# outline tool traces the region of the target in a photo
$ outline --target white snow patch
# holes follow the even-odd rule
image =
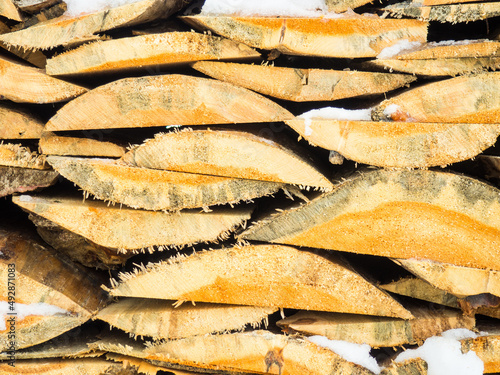
[[[307,118],[305,121],[305,129],[304,134],[305,136],[309,136],[312,135],[313,131],[311,127],[312,122],[311,118]]]
[[[201,10],[201,14],[206,15],[236,14],[242,16],[278,16],[301,17],[318,17],[327,13],[327,7],[324,0],[310,0],[306,1],[300,0],[255,0],[251,1],[245,0],[206,0]]]
[[[399,105],[395,104],[390,104],[384,109],[383,113],[386,117],[390,118],[392,115],[393,114],[401,110],[401,108]]]
[[[323,107],[325,108],[316,109],[309,111],[298,116],[298,118],[302,118],[306,120],[311,120],[314,118],[324,119],[341,120],[352,120],[367,121],[371,121],[371,114],[372,110],[370,107],[369,109],[351,110],[342,108],[332,107]]]
[[[15,316],[17,321],[21,320],[28,316],[49,316],[57,314],[69,314],[68,311],[53,305],[48,304],[44,303],[26,304],[18,303],[14,303],[14,310],[10,310],[10,304],[6,301],[0,301],[0,331],[6,330],[6,319]],[[14,313],[14,312],[18,315],[8,315],[8,313]]]
[[[32,202],[34,200],[32,196],[26,195],[23,195],[19,196],[19,201],[22,202]]]
[[[449,40],[437,42],[430,42],[429,45],[436,46],[451,46],[466,45],[470,44],[483,42],[487,40],[482,39],[484,40],[463,40],[457,41],[453,40]]]
[[[328,349],[334,352],[346,360],[364,367],[376,374],[380,374],[381,369],[376,360],[370,355],[371,347],[367,344],[358,344],[337,340],[331,340],[323,336],[316,335],[306,338],[310,341],[317,345]]]
[[[423,43],[415,41],[411,42],[407,39],[404,39],[399,41],[395,44],[391,46],[385,48],[377,55],[377,59],[389,59],[395,56],[404,51],[413,49],[419,47]]]
[[[426,361],[428,365],[428,375],[479,375],[483,374],[484,368],[484,364],[480,358],[472,351],[463,354],[461,350],[461,343],[457,340],[465,338],[477,337],[476,333],[463,329],[456,329],[443,332],[440,337],[435,336],[427,339],[422,346],[416,349],[406,351],[398,355],[395,361],[400,362],[415,358],[420,358]]]
[[[64,0],[67,5],[67,9],[64,15],[73,16],[78,16],[84,14],[92,13],[107,9],[114,8],[124,5],[140,1],[142,0]]]

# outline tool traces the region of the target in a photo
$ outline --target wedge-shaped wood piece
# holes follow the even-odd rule
[[[16,102],[41,104],[42,103],[54,103],[63,101],[67,101],[86,92],[86,88],[52,77],[46,74],[40,69],[16,62],[13,60],[0,55],[0,97]]]
[[[244,239],[288,244],[407,259],[412,258],[426,259],[470,267],[500,270],[500,191],[492,186],[462,175],[426,170],[404,171],[377,170],[365,173],[356,173],[340,182],[332,192],[323,195],[300,207],[282,212],[261,221],[240,235]]]
[[[427,375],[428,366],[426,362],[420,358],[416,358],[401,362],[392,362],[381,371],[380,375],[405,375],[409,374],[414,375]]]
[[[302,156],[299,148],[291,149],[264,137],[241,131],[219,130],[215,131],[210,129],[157,134],[154,138],[131,150],[121,159],[130,165],[142,167],[221,176],[285,183],[331,189],[333,184],[322,174],[318,171],[314,165],[306,156]]]
[[[474,339],[467,339],[461,340],[462,348],[462,352],[467,353],[465,352],[471,351],[475,352],[478,357],[484,362],[484,373],[496,373],[500,372],[500,357],[498,353],[500,352],[500,330],[497,328],[490,331],[485,335],[482,335]]]
[[[500,57],[465,57],[461,58],[431,59],[381,59],[373,60],[363,63],[362,66],[369,69],[378,68],[382,68],[387,70],[426,76],[435,76],[439,77],[463,75],[464,74],[498,70],[500,67]]]
[[[151,127],[167,125],[189,125],[235,123],[270,122],[293,118],[292,114],[268,99],[248,90],[215,80],[182,75],[161,75],[137,78],[125,78],[97,88],[73,100],[60,109],[50,120],[44,129],[49,131],[68,130]]]
[[[47,74],[54,75],[61,75],[117,71],[135,68],[153,67],[191,62],[202,60],[213,60],[228,59],[235,60],[259,58],[260,54],[251,48],[241,43],[237,43],[231,40],[210,35],[191,32],[168,32],[166,33],[145,35],[93,43],[84,45],[76,49],[63,53],[52,58],[47,61]]]
[[[127,375],[138,375],[139,373],[135,367],[127,367],[120,363],[113,362],[100,358],[80,358],[76,359],[63,359],[15,360],[15,366],[10,366],[8,362],[0,362],[0,375],[15,375],[19,374],[28,375],[76,375],[80,374],[91,375],[114,374]]]
[[[13,202],[22,208],[45,218],[68,230],[80,235],[101,246],[118,249],[122,251],[143,249],[155,246],[179,246],[192,244],[200,242],[211,242],[223,237],[250,218],[253,207],[239,207],[231,209],[221,209],[210,212],[188,211],[174,213],[140,210],[122,207],[108,206],[103,201],[88,201],[82,202],[82,198],[50,197],[21,195],[13,198]]]
[[[44,125],[42,121],[33,115],[20,108],[19,107],[4,103],[0,103],[0,139],[35,139],[40,138]]]
[[[248,324],[254,327],[260,326],[262,322],[266,325],[267,317],[278,310],[277,308],[201,303],[194,304],[186,303],[176,308],[174,301],[151,299],[126,298],[111,304],[100,312],[96,317],[134,336],[143,336],[152,337],[156,340],[161,339],[175,339],[198,335],[244,329]]]
[[[253,90],[263,94],[286,100],[301,102],[306,101],[321,101],[334,100],[352,97],[380,94],[403,86],[415,80],[415,77],[408,75],[381,73],[312,69],[302,69],[268,66],[205,61],[201,61],[192,65],[193,68],[211,77]]]
[[[0,0],[0,16],[16,21],[22,21],[22,18],[20,13],[18,9],[12,0]]]
[[[41,11],[37,13],[25,18],[24,21],[17,24],[13,26],[11,30],[12,32],[27,28],[39,23],[62,16],[66,13],[67,9],[67,4],[64,2],[59,2],[59,3],[41,10]]]
[[[412,318],[411,314],[387,294],[381,291],[350,268],[346,262],[336,255],[299,250],[290,246],[272,245],[251,245],[240,247],[228,248],[198,253],[191,256],[172,259],[138,269],[131,273],[121,273],[120,282],[109,291],[112,296],[138,297],[260,306],[268,306],[309,310],[333,311],[407,318]]]
[[[131,207],[152,210],[169,210],[174,211],[186,208],[197,208],[246,201],[275,193],[285,185],[278,183],[222,177],[144,168],[129,166],[111,159],[91,159],[49,156],[47,159],[49,164],[62,175],[79,186],[86,192],[91,194],[99,199],[127,205]]]
[[[50,6],[54,5],[60,1],[61,0],[13,0],[13,1],[17,6],[20,9],[25,12],[31,13],[35,13],[45,8],[52,7]]]
[[[167,17],[181,8],[183,1],[175,0],[142,0],[120,6],[74,17],[65,15],[35,25],[25,29],[10,33],[1,35],[0,40],[8,45],[23,47],[29,49],[50,49],[57,46],[71,44],[78,41],[94,37],[94,34],[119,27],[123,27],[148,22],[163,17]]]
[[[436,287],[459,297],[463,297],[486,293],[489,293],[500,297],[500,272],[491,270],[456,266],[452,264],[441,263],[414,259],[402,259],[395,261],[400,265],[417,276],[425,280]]]
[[[11,194],[37,190],[55,184],[59,175],[56,171],[9,167],[0,167],[0,197],[4,197]]]
[[[347,58],[364,57],[375,57],[385,48],[397,43],[401,39],[412,41],[425,42],[427,37],[427,23],[414,20],[401,20],[362,16],[353,14],[352,16],[346,16],[335,18],[281,18],[259,17],[195,16],[182,17],[183,20],[198,28],[209,29],[216,33],[242,43],[261,49],[275,49],[286,54]]]
[[[321,347],[306,339],[272,333],[268,331],[260,330],[252,332],[197,336],[176,340],[170,340],[160,344],[155,344],[145,347],[133,341],[106,339],[91,346],[99,349],[139,357],[165,367],[183,366],[201,371],[201,369],[221,372],[266,373],[288,375],[301,375],[305,374],[316,375],[339,373],[345,375],[374,375],[371,371],[359,365],[349,362],[331,350]]]
[[[411,2],[402,2],[392,5],[386,6],[383,10],[388,12],[391,16],[398,17],[410,17],[425,21],[435,21],[453,23],[472,22],[500,16],[500,2],[483,2],[468,4],[455,4],[428,6],[421,5],[421,3],[415,4]]]
[[[39,148],[42,154],[47,155],[75,156],[98,157],[103,157],[118,158],[123,156],[126,152],[126,148],[115,143],[107,141],[101,141],[96,139],[79,137],[61,136],[51,132],[42,132],[39,142]]]
[[[41,155],[36,152],[32,152],[28,147],[24,147],[20,144],[6,143],[0,143],[0,166],[5,166],[25,168],[38,169],[48,169],[49,167],[45,162],[45,156]]]
[[[474,2],[474,0],[412,0],[412,2],[416,5],[437,5],[452,4],[456,4]]]
[[[277,325],[290,332],[299,332],[308,335],[319,335],[324,336],[331,340],[339,340],[363,344],[368,344],[373,347],[389,347],[421,343],[426,339],[449,329],[463,328],[472,329],[475,325],[475,319],[470,316],[465,316],[458,310],[444,308],[440,309],[432,309],[416,306],[409,309],[414,315],[414,319],[408,320],[393,318],[321,312],[311,312],[301,311],[291,316],[277,322]]]
[[[131,253],[120,253],[115,249],[102,246],[96,244],[82,236],[65,229],[51,221],[35,214],[29,214],[29,218],[36,226],[37,232],[43,240],[59,252],[65,254],[74,261],[92,268],[108,270],[123,265],[127,259],[134,255]]]
[[[389,168],[425,168],[433,166],[441,166],[473,158],[489,147],[494,145],[500,133],[500,124],[469,124],[405,122],[359,121],[332,120],[319,118],[307,119],[298,117],[285,122],[312,144],[330,150],[335,151],[347,158],[360,163]]]
[[[427,122],[462,123],[483,123],[494,124],[499,122],[500,114],[500,72],[491,72],[468,76],[462,76],[427,84],[407,91],[386,100],[374,109],[377,114],[385,111],[385,115],[396,121],[404,120],[408,121]]]
[[[106,294],[99,288],[103,280],[90,270],[85,270],[68,261],[64,258],[59,258],[54,251],[38,242],[29,232],[14,232],[1,229],[0,234],[0,274],[4,279],[9,281],[0,286],[0,303],[4,305],[1,311],[18,313],[14,325],[16,349],[32,346],[48,340],[84,323],[101,308],[107,299]],[[0,338],[0,347],[2,351],[10,350],[12,338],[8,336],[12,329],[12,316],[3,313],[1,317]],[[14,303],[8,297],[14,295],[10,292],[15,288]]]

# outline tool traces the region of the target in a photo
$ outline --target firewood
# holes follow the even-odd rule
[[[394,17],[409,17],[416,18],[423,21],[434,21],[454,23],[470,22],[477,21],[499,16],[500,14],[500,3],[496,2],[483,2],[467,4],[458,4],[440,5],[426,6],[410,2],[401,2],[395,4],[386,6],[383,10]]]
[[[115,375],[140,375],[134,367],[124,367],[124,364],[111,362],[100,358],[82,358],[80,359],[56,359],[34,360],[16,360],[15,366],[9,366],[8,362],[0,363],[0,375],[15,375],[19,374],[28,375],[78,375],[82,374],[89,375],[100,375],[104,374]]]
[[[309,312],[301,311],[276,323],[276,324],[289,333],[298,332],[308,335],[320,335],[332,340],[339,340],[363,344],[368,344],[373,347],[391,347],[409,344],[421,344],[427,338],[438,335],[445,330],[460,328],[472,329],[475,325],[475,319],[470,316],[463,315],[460,311],[452,309],[435,309],[413,306],[410,310],[415,318],[410,320],[405,320],[393,318],[319,312]]]
[[[411,45],[411,48],[406,48],[390,58],[403,60],[418,59],[446,59],[450,58],[483,57],[492,57],[500,53],[500,42],[496,41],[482,39],[480,40],[453,41],[433,42]]]
[[[472,73],[476,73],[485,72],[489,70],[498,70],[500,67],[500,57],[465,57],[463,58],[429,59],[378,59],[365,62],[361,66],[369,69],[376,68],[382,68],[387,70],[418,75],[434,77],[454,76]]]
[[[333,18],[294,18],[207,16],[193,16],[181,17],[182,20],[195,27],[209,30],[233,40],[261,49],[275,49],[286,54],[345,58],[368,57],[375,57],[385,48],[390,46],[402,39],[412,41],[425,42],[427,37],[427,23],[414,20],[401,20],[355,15]]]
[[[337,152],[348,159],[361,163],[388,168],[427,168],[433,166],[443,166],[475,157],[490,146],[494,145],[500,133],[500,124],[473,124],[373,121],[355,121],[333,120],[317,118],[307,119],[297,117],[285,122],[313,145]]]
[[[227,39],[209,35],[192,32],[168,32],[168,33],[137,36],[87,44],[56,56],[47,61],[47,74],[54,75],[72,75],[86,73],[98,73],[125,70],[135,68],[143,68],[178,64],[201,60],[212,60],[227,59],[236,60],[257,58],[261,55],[251,48],[241,43],[237,43]]]
[[[225,237],[228,233],[244,223],[249,217],[254,207],[236,207],[232,209],[215,209],[211,212],[185,211],[174,213],[140,210],[110,206],[101,201],[88,201],[82,202],[82,198],[66,197],[51,197],[22,195],[13,197],[13,202],[22,208],[45,218],[68,230],[80,235],[101,246],[112,248],[124,252],[143,250],[153,251],[153,246],[178,246],[189,245],[200,242],[212,242]]]
[[[51,221],[34,214],[30,214],[29,218],[36,226],[37,232],[43,240],[59,252],[65,254],[74,261],[87,267],[110,270],[124,264],[134,253],[120,253],[115,249],[100,246],[90,241],[84,237],[65,229]]]
[[[59,176],[57,172],[50,170],[44,170],[23,168],[7,167],[0,167],[0,198],[15,193],[23,193],[29,191],[34,191],[55,184]]]
[[[225,204],[232,204],[276,193],[280,188],[284,188],[283,184],[277,183],[176,172],[128,166],[121,164],[109,159],[90,159],[48,156],[47,160],[49,164],[63,176],[76,184],[86,192],[101,200],[124,204],[130,207],[151,210],[167,210],[174,211],[186,208],[197,208]]]
[[[16,21],[22,21],[22,18],[20,13],[18,9],[12,0],[0,0],[0,16]]]
[[[0,34],[2,34],[10,32],[10,28],[7,24],[0,20]]]
[[[500,115],[500,72],[491,72],[468,76],[462,76],[427,84],[407,91],[383,101],[374,111],[380,113],[381,117],[385,116],[397,121],[437,122],[450,123],[485,123],[496,124]]]
[[[46,57],[42,51],[38,50],[26,50],[22,48],[16,47],[8,47],[4,44],[0,42],[0,48],[4,49],[15,55],[25,61],[41,69],[44,69],[46,64]],[[1,23],[0,25],[0,34],[1,32]]]
[[[41,11],[42,9],[50,7],[60,2],[62,0],[13,0],[13,1],[17,6],[20,9],[25,12],[30,13],[35,13]]]
[[[404,171],[377,170],[365,173],[358,173],[340,182],[332,192],[323,195],[298,208],[284,211],[255,224],[240,235],[241,239],[262,241],[407,259],[412,258],[426,259],[468,267],[500,270],[500,195],[498,189],[477,180],[457,174],[426,170]]]
[[[64,258],[59,258],[54,251],[43,245],[27,232],[15,232],[1,229],[0,234],[0,273],[4,280],[8,280],[8,275],[14,272],[15,303],[14,307],[18,314],[15,325],[16,339],[16,349],[23,348],[41,343],[80,325],[86,321],[101,308],[108,298],[100,288],[103,280],[93,273],[71,263]],[[3,352],[9,347],[8,335],[10,327],[8,320],[10,316],[6,314],[1,317],[7,326],[0,334],[0,347]],[[2,296],[12,296],[7,282],[1,284],[0,291]],[[47,313],[41,314],[42,306],[46,306]],[[7,305],[8,301],[2,302]]]
[[[215,131],[208,129],[165,133],[159,134],[154,138],[131,150],[121,159],[128,164],[147,168],[162,169],[193,173],[286,183],[321,188],[327,190],[332,189],[332,184],[314,165],[305,155],[301,155],[299,147],[293,150],[261,136],[246,132],[226,130]]]
[[[0,143],[0,166],[5,166],[25,168],[36,169],[49,169],[49,166],[45,162],[45,157],[35,152],[32,152],[28,147],[24,147],[20,144],[4,143]]]
[[[492,270],[456,266],[452,264],[439,263],[414,259],[401,259],[395,261],[412,273],[438,288],[446,291],[458,297],[472,296],[485,293],[489,293],[500,297],[500,273]]]
[[[42,70],[18,63],[11,59],[0,55],[0,96],[15,102],[34,103],[53,103],[70,100],[88,91],[86,88],[66,82],[62,80],[48,76]]]
[[[182,366],[188,369],[196,369],[197,371],[210,370],[218,372],[255,373],[267,373],[287,375],[300,375],[307,374],[316,375],[337,373],[345,375],[374,375],[371,371],[359,365],[349,362],[329,349],[323,348],[306,339],[272,333],[268,331],[259,330],[252,332],[197,336],[155,344],[145,347],[133,341],[106,339],[91,345],[96,348],[146,359],[154,364],[166,367]]]
[[[79,16],[63,16],[39,23],[28,28],[7,34],[0,35],[0,41],[10,45],[31,49],[50,49],[57,46],[70,44],[83,39],[90,38],[95,34],[119,27],[123,27],[151,21],[161,17],[166,17],[179,10],[182,5],[182,0],[143,0],[127,4],[117,7]]]
[[[496,373],[500,372],[500,358],[498,354],[500,350],[500,331],[498,329],[488,330],[487,335],[482,335],[474,339],[467,339],[461,340],[462,348],[463,352],[473,351],[484,363],[484,373]]]
[[[71,101],[58,111],[47,123],[45,129],[49,131],[146,127],[170,125],[186,125],[267,122],[279,121],[293,118],[292,114],[268,99],[248,90],[215,80],[181,75],[160,75],[135,78],[126,78],[99,87]]]
[[[348,11],[367,4],[373,1],[371,0],[325,0],[325,2],[327,6],[329,12],[340,13]]]
[[[90,138],[63,136],[58,135],[52,132],[42,132],[39,142],[39,148],[44,155],[78,156],[95,157],[121,158],[125,153],[127,148],[112,142],[99,140]]]
[[[0,102],[0,139],[7,139],[11,140],[16,139],[35,139],[40,138],[44,125],[43,121],[32,114],[18,107],[4,102]]]
[[[52,19],[65,15],[64,14],[67,10],[67,6],[65,2],[60,2],[50,7],[46,8],[26,19],[22,22],[15,25],[11,28],[11,31],[16,31],[27,28],[36,24]]]
[[[119,328],[133,336],[144,336],[151,337],[155,340],[164,339],[175,339],[226,331],[241,330],[247,325],[254,327],[260,326],[263,321],[266,326],[267,316],[277,311],[277,308],[217,304],[199,303],[195,305],[187,303],[175,308],[175,301],[148,299],[126,298],[108,306],[99,312],[96,318],[104,321],[115,327]]]
[[[201,61],[192,65],[193,68],[211,77],[250,89],[260,93],[282,99],[300,102],[305,101],[327,101],[353,97],[380,94],[406,85],[414,81],[415,77],[408,75],[366,72],[310,69],[299,69],[269,66],[229,63],[206,61]]]
[[[393,362],[388,366],[383,369],[380,375],[428,375],[427,371],[428,367],[426,362],[420,358],[416,358],[402,362]]]
[[[171,259],[155,264],[136,268],[133,272],[120,274],[120,282],[113,281],[114,286],[109,291],[112,296],[152,298],[259,306],[268,306],[309,310],[330,311],[398,317],[408,319],[412,317],[410,313],[387,294],[381,291],[350,268],[348,264],[338,256],[299,250],[293,247],[277,245],[250,245],[196,253],[190,256]],[[344,293],[347,288],[351,293]]]

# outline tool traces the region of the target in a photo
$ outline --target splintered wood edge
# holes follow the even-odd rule
[[[124,204],[130,207],[149,210],[161,210],[176,211],[187,208],[206,208],[210,206],[248,202],[253,199],[274,194],[280,189],[286,189],[285,185],[271,182],[240,179],[145,168],[125,165],[111,160],[47,156],[47,162],[63,176],[83,189],[86,196],[90,194],[101,200],[116,203]]]
[[[28,147],[24,147],[20,144],[4,143],[0,142],[0,166],[4,166],[45,170],[50,169],[45,160],[45,155],[41,155],[36,152],[32,152]]]
[[[155,127],[165,125],[191,125],[237,123],[268,122],[279,121],[293,118],[292,114],[274,102],[252,91],[215,80],[183,75],[173,74],[123,79],[101,86],[82,95],[71,101],[59,110],[48,122],[45,127],[46,131],[125,128]],[[186,106],[186,97],[192,97],[190,105]],[[231,100],[219,101],[220,96]],[[90,105],[93,109],[92,113],[87,112]]]
[[[65,75],[117,71],[150,66],[160,66],[172,64],[184,64],[200,60],[210,60],[229,59],[234,60],[258,58],[260,54],[252,48],[225,38],[193,32],[168,32],[166,33],[136,36],[93,43],[84,45],[76,49],[65,52],[47,60],[47,75]]]
[[[498,189],[480,181],[457,174],[424,170],[402,171],[379,170],[365,173],[358,173],[338,184],[336,189],[297,208],[278,213],[257,223],[237,237],[241,239],[262,241],[399,258],[420,258],[469,267],[500,270],[500,201]],[[456,246],[466,246],[469,250],[456,254]],[[459,229],[465,225],[475,230],[468,233]],[[442,232],[436,233],[438,226]]]
[[[333,185],[297,147],[293,150],[269,139],[250,133],[238,131],[191,130],[185,131],[158,134],[152,139],[148,140],[143,144],[129,151],[122,159],[125,163],[141,167],[171,170],[182,172],[194,173],[292,184],[327,191],[332,189]],[[212,151],[200,158],[198,150],[202,146]],[[216,153],[219,148],[232,154],[232,158],[228,159],[226,154]]]
[[[21,22],[22,20],[21,14],[16,6],[12,1],[13,0],[0,0],[0,16],[16,21]]]
[[[210,212],[201,212],[196,210],[171,213],[131,209],[109,206],[101,201],[89,201],[83,202],[78,198],[51,197],[22,195],[11,198],[13,202],[22,208],[54,222],[64,228],[82,236],[101,246],[115,249],[119,252],[128,253],[161,251],[173,247],[183,247],[202,242],[216,242],[228,238],[230,233],[241,226],[245,226],[254,208],[253,206],[242,206],[229,209],[215,209]],[[178,226],[184,228],[181,233]],[[162,227],[162,231],[154,229]]]
[[[54,133],[45,131],[40,135],[39,147],[43,155],[71,156],[100,157],[121,158],[125,153],[127,148],[111,142],[98,140],[90,138],[62,136],[57,135]]]
[[[500,133],[500,124],[461,124],[398,122],[368,121],[348,121],[321,119],[308,120],[298,117],[293,120],[284,121],[288,125],[313,145],[337,152],[348,159],[361,163],[388,168],[427,168],[433,166],[443,166],[475,157],[490,146],[494,145]]]
[[[187,301],[194,301],[288,308],[311,310],[322,310],[397,317],[411,320],[412,314],[386,293],[376,287],[352,269],[341,259],[331,254],[329,260],[312,252],[301,251],[290,246],[274,245],[248,245],[224,249],[201,252],[191,256],[177,256],[156,264],[141,265],[129,273],[119,273],[119,281],[111,279],[111,289],[105,288],[112,296],[139,297]],[[284,281],[282,274],[299,267],[301,269],[294,274],[295,282],[290,281],[291,276],[286,276]],[[346,296],[340,291],[342,283],[348,283],[351,294]],[[267,280],[264,286],[261,282],[256,284],[252,280]],[[153,285],[164,285],[159,289],[148,288]],[[239,283],[239,288],[230,286]],[[313,284],[310,279],[316,280]]]

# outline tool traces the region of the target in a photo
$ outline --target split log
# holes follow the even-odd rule
[[[3,304],[15,307],[13,311],[18,314],[15,320],[15,349],[32,346],[48,340],[84,323],[103,306],[107,299],[106,294],[99,288],[103,281],[90,271],[79,267],[63,258],[58,257],[56,253],[43,245],[26,232],[16,232],[0,230],[0,274],[5,281],[14,272],[14,281],[0,284],[0,294],[3,298]],[[11,350],[8,335],[13,325],[7,319],[12,317],[6,313],[0,318],[5,321],[6,326],[0,333],[0,347],[2,351]],[[14,283],[15,295],[8,293],[11,284]],[[7,296],[15,296],[15,304],[11,304]]]
[[[426,42],[428,23],[414,20],[406,20],[386,19],[355,15],[336,18],[277,18],[265,17],[193,16],[181,17],[182,20],[197,28],[208,29],[220,35],[251,46],[257,48],[271,50],[275,49],[286,54],[344,58],[371,57],[377,56],[383,49],[392,45],[403,39],[410,41]]]
[[[380,113],[381,118],[385,116],[397,121],[407,121],[447,123],[486,123],[493,124],[497,123],[500,115],[500,72],[491,72],[468,76],[462,76],[427,84],[407,91],[386,100],[374,109],[374,113]]]
[[[280,188],[284,188],[283,184],[277,183],[176,172],[135,167],[124,165],[109,159],[87,159],[49,156],[47,159],[49,164],[63,176],[76,184],[86,192],[101,200],[124,204],[130,207],[151,210],[164,210],[175,211],[186,208],[198,208],[216,205],[233,204],[276,193]]]
[[[298,69],[282,67],[203,61],[192,64],[193,68],[211,77],[256,91],[260,93],[282,99],[300,102],[305,101],[329,101],[346,98],[379,94],[399,88],[413,82],[416,78],[409,75],[348,71],[309,69]]]
[[[101,246],[117,249],[125,253],[130,251],[145,250],[153,251],[153,246],[178,246],[189,245],[200,242],[212,242],[227,236],[229,232],[242,225],[250,218],[253,207],[236,207],[232,209],[220,209],[209,212],[187,211],[173,213],[139,210],[128,208],[110,207],[101,201],[88,201],[82,202],[81,198],[61,197],[50,197],[21,195],[13,197],[13,202],[22,208],[45,218],[68,230],[80,235]]]
[[[56,56],[47,61],[47,74],[54,75],[72,75],[86,73],[93,73],[112,72],[137,68],[158,67],[191,62],[201,60],[212,60],[229,59],[233,60],[252,59],[260,57],[260,53],[241,43],[237,43],[227,39],[209,35],[192,32],[166,32],[168,33],[138,36],[88,44]]]
[[[60,2],[62,0],[13,0],[13,1],[17,6],[20,9],[25,12],[30,13],[36,13],[42,10],[42,9],[50,7]]]
[[[18,9],[12,0],[0,0],[0,16],[2,16],[8,19],[9,19],[20,22],[22,19],[21,15]]]
[[[235,372],[266,373],[286,375],[301,375],[306,374],[317,375],[337,373],[345,375],[374,375],[371,371],[359,365],[349,362],[329,349],[323,348],[309,341],[295,337],[276,334],[260,330],[252,332],[197,336],[176,340],[170,340],[166,342],[145,347],[131,341],[109,339],[93,344],[95,348],[146,359],[156,365],[168,368],[178,366],[199,371],[215,372]]]
[[[44,241],[60,253],[65,253],[70,259],[87,267],[108,270],[124,264],[134,253],[120,253],[115,249],[100,246],[82,236],[65,229],[51,221],[34,214],[29,214],[29,218],[36,226],[37,232]]]
[[[98,129],[152,127],[168,125],[187,125],[266,122],[280,121],[293,118],[292,114],[268,99],[248,90],[215,80],[181,75],[160,75],[137,78],[126,78],[99,87],[73,100],[60,109],[55,116],[50,119],[45,128],[48,131]]]
[[[169,369],[163,368],[165,367],[156,366],[142,359],[124,355],[113,353],[106,353],[106,359],[117,362],[123,363],[124,365],[136,367],[139,374],[144,375],[155,375],[161,370],[161,374],[176,375],[200,375],[200,372],[194,372],[188,371],[169,368]]]
[[[382,9],[393,17],[407,17],[416,18],[423,21],[435,21],[453,23],[472,22],[500,16],[500,2],[485,2],[466,4],[456,4],[442,5],[426,6],[409,2],[402,2],[393,5],[389,5]]]
[[[339,340],[362,344],[367,344],[373,347],[391,347],[409,344],[421,344],[428,338],[450,329],[462,328],[471,329],[475,326],[475,319],[470,316],[466,316],[457,310],[443,308],[435,309],[414,306],[409,309],[414,316],[412,320],[405,320],[393,318],[319,312],[309,312],[301,311],[290,317],[278,321],[277,325],[289,333],[298,332],[308,335],[319,335],[324,336],[331,340]]]
[[[46,64],[46,57],[42,51],[38,50],[27,50],[17,47],[8,47],[2,43],[0,43],[0,47],[8,51],[16,56],[41,69],[44,69]],[[0,28],[0,34],[1,32],[1,26]]]
[[[500,351],[500,331],[497,329],[493,329],[484,336],[482,335],[474,339],[467,339],[461,340],[462,348],[462,352],[467,353],[465,352],[471,351],[475,352],[478,357],[484,362],[484,373],[496,373],[500,372],[500,357],[498,354]]]
[[[45,161],[44,155],[40,155],[36,152],[32,152],[28,147],[24,147],[20,144],[0,143],[0,166],[18,167],[22,168],[39,169],[44,170],[49,168]]]
[[[357,173],[339,183],[334,190],[319,197],[300,207],[278,213],[255,224],[239,236],[244,239],[311,247],[406,259],[411,258],[426,259],[468,267],[500,270],[500,193],[498,189],[477,180],[457,174],[427,170],[401,171],[378,170],[365,173]]]
[[[0,21],[0,34],[2,34],[10,32],[10,27],[2,21]]]
[[[44,125],[44,124],[40,119],[16,106],[9,104],[0,102],[0,139],[35,139],[40,138]]]
[[[443,166],[475,157],[490,146],[494,145],[500,133],[500,124],[471,124],[396,122],[374,121],[355,121],[333,120],[317,118],[307,119],[296,117],[295,119],[284,121],[292,128],[313,145],[337,152],[348,159],[361,163],[388,168],[426,168],[434,166]]]
[[[202,252],[185,257],[178,257],[136,269],[131,273],[120,273],[120,283],[113,282],[114,286],[109,291],[112,296],[135,297],[259,306],[266,306],[324,311],[331,311],[397,317],[408,319],[413,316],[391,297],[377,288],[358,274],[341,258],[332,254],[299,250],[293,247],[277,245],[250,245]]]
[[[402,259],[394,261],[418,277],[423,279],[436,287],[461,298],[485,293],[489,293],[494,295],[500,297],[500,272],[491,270],[456,266],[452,264],[439,263],[414,259]]]
[[[112,374],[121,375],[140,375],[135,367],[126,367],[122,364],[108,361],[100,358],[84,358],[80,359],[57,359],[35,360],[16,360],[14,368],[6,362],[0,363],[0,375],[15,375],[19,374],[28,375],[81,375],[79,374],[92,375]]]
[[[380,374],[381,375],[427,375],[428,366],[426,362],[420,358],[416,358],[402,362],[393,362],[388,366],[384,368]]]
[[[7,167],[0,167],[0,198],[15,193],[22,193],[30,191],[35,191],[55,184],[59,175],[57,172],[49,170],[43,170],[23,168]]]
[[[64,15],[60,17],[43,22],[22,30],[6,34],[0,35],[0,41],[6,44],[31,49],[40,49],[44,50],[63,45],[69,45],[75,42],[91,38],[95,38],[94,34],[120,27],[130,26],[151,21],[161,17],[165,18],[182,8],[182,0],[142,0],[113,8],[74,17]]]
[[[18,63],[13,60],[6,57],[0,56],[0,97],[6,99],[16,102],[33,103],[37,104],[46,103],[53,103],[67,101],[80,95],[86,92],[86,88],[66,82],[62,80],[48,76],[42,70]]]
[[[478,73],[485,72],[489,70],[498,70],[500,67],[500,57],[468,57],[464,58],[428,59],[380,59],[368,61],[361,64],[362,67],[370,69],[376,68],[380,68],[392,71],[432,77],[441,77],[462,75],[472,73]]]
[[[11,28],[11,31],[16,31],[27,28],[36,24],[52,19],[62,16],[67,10],[67,6],[65,2],[61,2],[48,8],[44,9],[28,18],[27,18],[22,22],[15,25]]]
[[[325,4],[327,5],[328,11],[328,12],[341,13],[348,11],[367,4],[373,1],[371,0],[325,0]]]
[[[250,325],[255,328],[263,324],[267,326],[267,317],[278,310],[277,308],[198,303],[194,305],[187,303],[175,308],[175,301],[170,301],[150,299],[126,298],[108,306],[99,312],[96,318],[104,321],[128,333],[133,337],[142,336],[151,337],[155,340],[164,339],[176,339],[219,332],[226,332],[234,330],[243,330],[245,326]]]
[[[44,155],[78,156],[95,157],[101,157],[120,158],[125,154],[126,148],[115,143],[106,141],[101,141],[90,138],[64,136],[60,136],[51,132],[43,132],[40,137],[39,144],[39,148]]]
[[[313,164],[296,145],[291,149],[261,136],[241,131],[221,130],[194,130],[158,134],[152,139],[126,153],[122,160],[130,165],[148,168],[171,170],[192,173],[285,183],[314,187],[328,190],[332,189],[332,184]]]

